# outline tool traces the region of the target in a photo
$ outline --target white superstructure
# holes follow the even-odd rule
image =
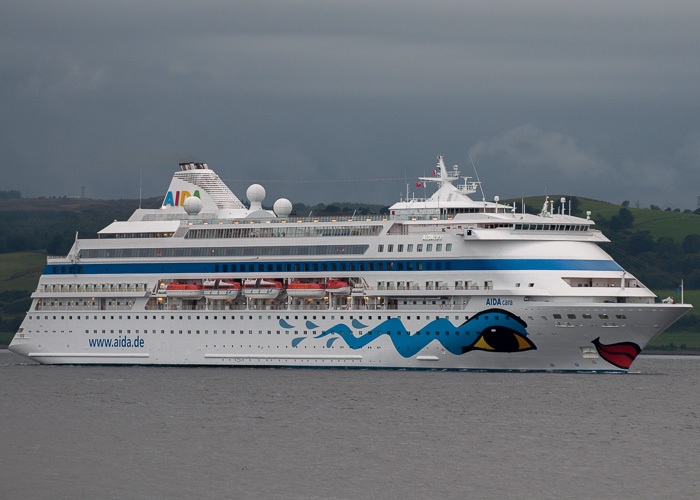
[[[448,171],[441,156],[432,177],[421,178],[422,183],[437,183],[437,191],[428,199],[409,198],[393,205],[388,216],[305,218],[292,215],[290,201],[278,199],[272,211],[263,210],[264,188],[255,184],[246,191],[252,206],[246,207],[206,164],[181,163],[159,210],[136,210],[128,221],[116,221],[99,232],[97,239],[77,240],[66,257],[49,257],[28,313],[9,349],[42,363],[267,366],[570,371],[626,371],[644,346],[692,307],[688,305],[659,303],[654,294],[617,264],[597,244],[608,241],[591,220],[567,215],[566,200],[546,202],[539,216],[516,212],[514,207],[470,198],[480,185],[460,176],[457,166]]]

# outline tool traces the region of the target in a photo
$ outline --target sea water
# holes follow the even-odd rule
[[[39,366],[7,351],[0,351],[0,496],[4,498],[201,498],[270,499],[635,498],[697,498],[700,492],[700,356],[640,356],[628,375],[217,368]]]

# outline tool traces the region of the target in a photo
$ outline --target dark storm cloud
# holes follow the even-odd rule
[[[419,2],[331,2],[309,1],[247,2],[38,2],[29,0],[0,7],[0,101],[4,115],[0,139],[9,186],[28,196],[78,194],[83,185],[91,197],[137,197],[140,174],[146,195],[162,195],[178,160],[203,160],[227,179],[330,179],[416,176],[431,171],[436,153],[445,153],[448,163],[461,163],[464,173],[471,176],[470,152],[489,196],[516,197],[552,190],[618,202],[626,199],[692,209],[700,192],[699,37],[700,8],[696,2],[589,2],[573,5],[542,1],[469,3],[455,1]],[[406,190],[404,182],[368,184],[267,184],[268,200],[281,196],[308,202],[354,199],[390,203]],[[231,186],[242,196],[246,186],[242,181]]]

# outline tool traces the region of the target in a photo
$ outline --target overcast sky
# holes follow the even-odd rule
[[[536,0],[496,1],[435,0],[183,1],[65,1],[5,0],[0,7],[0,150],[2,154],[2,190],[17,189],[26,197],[80,195],[82,185],[90,198],[138,198],[140,173],[144,197],[164,195],[178,161],[205,161],[224,179],[308,180],[415,177],[431,172],[439,152],[472,176],[471,154],[489,199],[539,195],[546,190],[614,202],[696,209],[700,188],[700,1],[635,0],[570,2]],[[404,180],[367,183],[266,183],[269,204],[282,195],[295,202],[361,201],[390,204],[406,189]],[[241,199],[249,182],[228,182]]]

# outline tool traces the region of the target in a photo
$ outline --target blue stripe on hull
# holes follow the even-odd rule
[[[222,272],[223,266],[237,266],[230,273],[254,274],[275,272],[280,273],[288,273],[321,272],[335,274],[341,273],[394,272],[439,271],[623,271],[616,262],[610,260],[551,259],[463,259],[459,260],[380,260],[267,261],[245,262],[237,261],[203,262],[119,263],[97,264],[84,263],[69,265],[47,265],[43,274],[164,274],[207,273]],[[324,270],[312,271],[313,264],[327,266]],[[283,266],[281,270],[276,269],[278,265]]]

